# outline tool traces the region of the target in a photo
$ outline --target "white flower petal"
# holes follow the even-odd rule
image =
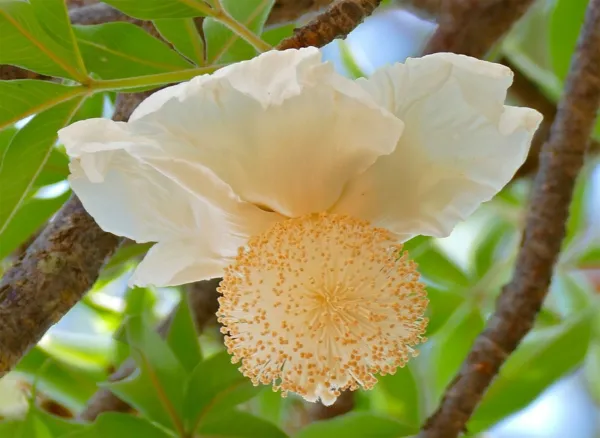
[[[200,238],[160,242],[155,245],[150,249],[129,280],[129,285],[146,286],[173,286],[222,276],[225,268],[230,260],[214,253],[207,245],[206,239]]]
[[[367,169],[380,156],[392,152],[402,131],[402,122],[378,105],[356,84],[336,74],[330,65],[321,63],[319,51],[307,50],[266,53],[254,59],[222,70],[210,77],[196,78],[178,92],[178,96],[166,100],[161,107],[138,118],[132,123],[136,132],[155,139],[163,150],[163,160],[174,158],[208,167],[242,199],[287,216],[296,216],[327,209],[338,199],[347,181]]]
[[[422,234],[442,237],[449,234],[458,221],[465,219],[482,203],[490,199],[509,182],[526,157],[533,134],[541,121],[541,115],[536,111],[526,108],[516,108],[504,106],[506,90],[512,81],[512,72],[504,66],[454,54],[435,54],[379,70],[371,79],[358,82],[382,105],[404,121],[405,129],[395,151],[390,155],[379,158],[373,166],[350,182],[339,202],[332,210],[363,218],[390,229],[406,239],[413,235]]]
[[[134,281],[144,284],[164,285],[160,281],[176,282],[183,278],[205,279],[203,272],[214,272],[216,266],[223,266],[223,260],[236,254],[238,247],[244,244],[250,236],[261,233],[277,219],[277,215],[262,211],[255,206],[239,200],[230,189],[211,172],[196,166],[194,174],[185,174],[176,179],[169,178],[169,172],[162,173],[137,156],[144,150],[150,157],[153,150],[159,150],[154,140],[134,133],[129,124],[119,123],[104,119],[94,119],[76,123],[60,131],[59,135],[72,159],[70,182],[85,208],[103,230],[141,242],[159,242],[148,255],[149,258],[136,274]],[[185,186],[186,178],[192,179],[202,190],[202,196]],[[162,263],[165,267],[164,272],[153,274],[151,267]],[[176,258],[172,256],[174,245],[185,251]]]

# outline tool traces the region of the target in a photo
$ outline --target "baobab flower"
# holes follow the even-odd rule
[[[255,383],[269,384],[283,393],[296,392],[308,400],[332,404],[342,389],[372,388],[376,374],[392,373],[405,364],[423,338],[427,298],[414,264],[401,249],[401,243],[416,235],[447,236],[456,224],[504,187],[524,160],[541,116],[532,109],[503,106],[513,73],[504,66],[452,54],[436,54],[381,69],[370,78],[353,81],[336,74],[330,64],[322,62],[317,48],[268,53],[155,93],[140,105],[127,124],[100,119],[78,122],[58,133],[72,159],[70,183],[85,207],[104,230],[141,242],[156,242],[134,273],[133,284],[173,285],[222,276],[219,320],[223,322],[227,347],[243,373]]]

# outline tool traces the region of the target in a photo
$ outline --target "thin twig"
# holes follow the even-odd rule
[[[378,7],[382,0],[338,0],[329,7],[326,11],[319,15],[304,26],[294,31],[294,35],[282,41],[277,47],[279,50],[294,49],[311,46],[317,47],[321,47],[339,37],[345,37]]]
[[[217,298],[218,296],[216,289],[221,279],[210,280],[199,282],[188,285],[187,290],[187,296],[197,329],[200,334],[207,325],[215,320],[215,316],[218,306]],[[79,414],[78,419],[84,421],[94,421],[101,413],[110,411],[115,412],[127,412],[132,409],[128,404],[117,397],[107,389],[101,389],[92,396],[86,405],[85,409]],[[113,382],[127,378],[135,371],[137,367],[133,359],[129,358],[108,378],[108,381]],[[163,337],[167,336],[175,311],[173,311],[157,328],[157,332]]]
[[[559,104],[555,121],[552,125],[549,140],[543,145],[540,157],[540,169],[536,177],[527,219],[522,248],[519,253],[512,281],[504,287],[497,303],[496,309],[483,333],[479,335],[459,373],[448,387],[439,408],[425,424],[421,433],[420,438],[446,438],[455,437],[462,431],[489,384],[497,374],[505,360],[516,348],[532,327],[546,294],[565,233],[565,224],[576,178],[583,165],[584,157],[600,104],[600,0],[590,0],[585,21],[567,79],[564,97]]]

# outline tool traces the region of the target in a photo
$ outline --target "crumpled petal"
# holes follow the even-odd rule
[[[223,267],[224,260],[236,254],[237,248],[245,243],[250,236],[261,233],[277,219],[277,215],[263,211],[249,203],[239,200],[228,186],[206,169],[193,175],[195,182],[204,187],[205,197],[199,197],[177,182],[143,161],[135,152],[158,150],[155,140],[137,134],[131,130],[131,125],[104,119],[91,119],[76,123],[60,131],[59,136],[71,158],[69,181],[73,190],[80,199],[85,208],[103,230],[141,242],[159,242],[150,251],[135,276],[135,283],[162,285],[201,280],[215,273],[217,266]],[[182,253],[174,257],[175,248],[182,249]]]
[[[458,222],[469,216],[481,203],[490,199],[508,183],[527,155],[532,137],[542,119],[541,115],[533,109],[504,106],[506,91],[512,82],[512,73],[507,67],[459,55],[443,53],[415,59],[378,70],[370,79],[358,81],[380,104],[404,121],[405,129],[394,153],[379,158],[374,165],[349,183],[341,198],[332,211],[356,216],[392,230],[405,240],[415,235],[447,236]]]
[[[380,156],[392,152],[402,131],[402,122],[377,104],[355,83],[336,74],[331,65],[322,63],[318,49],[308,49],[266,53],[254,59],[227,67],[210,76],[198,77],[183,86],[158,92],[134,114],[130,123],[136,132],[156,140],[164,155],[154,154],[154,158],[165,162],[172,159],[209,168],[244,200],[289,217],[326,210],[335,203],[350,178],[366,170]]]

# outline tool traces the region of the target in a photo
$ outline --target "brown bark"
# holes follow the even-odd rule
[[[45,332],[76,304],[94,283],[105,260],[112,254],[119,244],[119,238],[109,233],[102,231],[84,209],[78,199],[74,196],[66,203],[53,220],[14,265],[6,271],[0,281],[0,377],[7,373],[29,349],[39,341]],[[126,120],[134,109],[148,94],[119,95],[114,120]]]
[[[532,0],[455,0],[443,2],[439,15],[440,19],[439,26],[425,48],[424,55],[439,52],[451,52],[468,55],[482,59],[495,42],[501,38],[519,18],[521,18],[534,1]]]
[[[316,17],[303,27],[295,30],[294,35],[282,41],[277,48],[283,50],[292,48],[296,49],[310,46],[321,47],[339,37],[345,37],[378,7],[382,0],[339,0],[331,5],[326,11]]]
[[[540,156],[540,168],[535,180],[522,246],[518,256],[515,273],[510,283],[505,286],[497,302],[496,309],[483,333],[479,335],[458,374],[448,387],[439,407],[425,424],[420,435],[421,438],[446,438],[455,437],[462,431],[485,391],[507,358],[516,348],[532,327],[548,290],[554,268],[565,233],[565,224],[576,178],[582,167],[586,150],[600,104],[600,0],[590,0],[586,17],[567,79],[564,96],[559,105],[555,120],[551,127],[549,140],[543,145]]]
[[[216,290],[221,278],[194,283],[187,286],[187,297],[194,319],[198,333],[202,332],[207,325],[215,320],[215,316],[218,306],[217,298],[218,294]],[[99,389],[90,399],[85,408],[78,417],[80,420],[93,422],[101,413],[110,411],[117,412],[127,412],[132,409],[128,404],[117,397],[107,389]],[[132,374],[137,368],[133,359],[129,358],[107,379],[111,382],[118,381],[126,378]],[[157,327],[157,332],[164,338],[167,334],[173,317],[175,313],[175,311]]]

